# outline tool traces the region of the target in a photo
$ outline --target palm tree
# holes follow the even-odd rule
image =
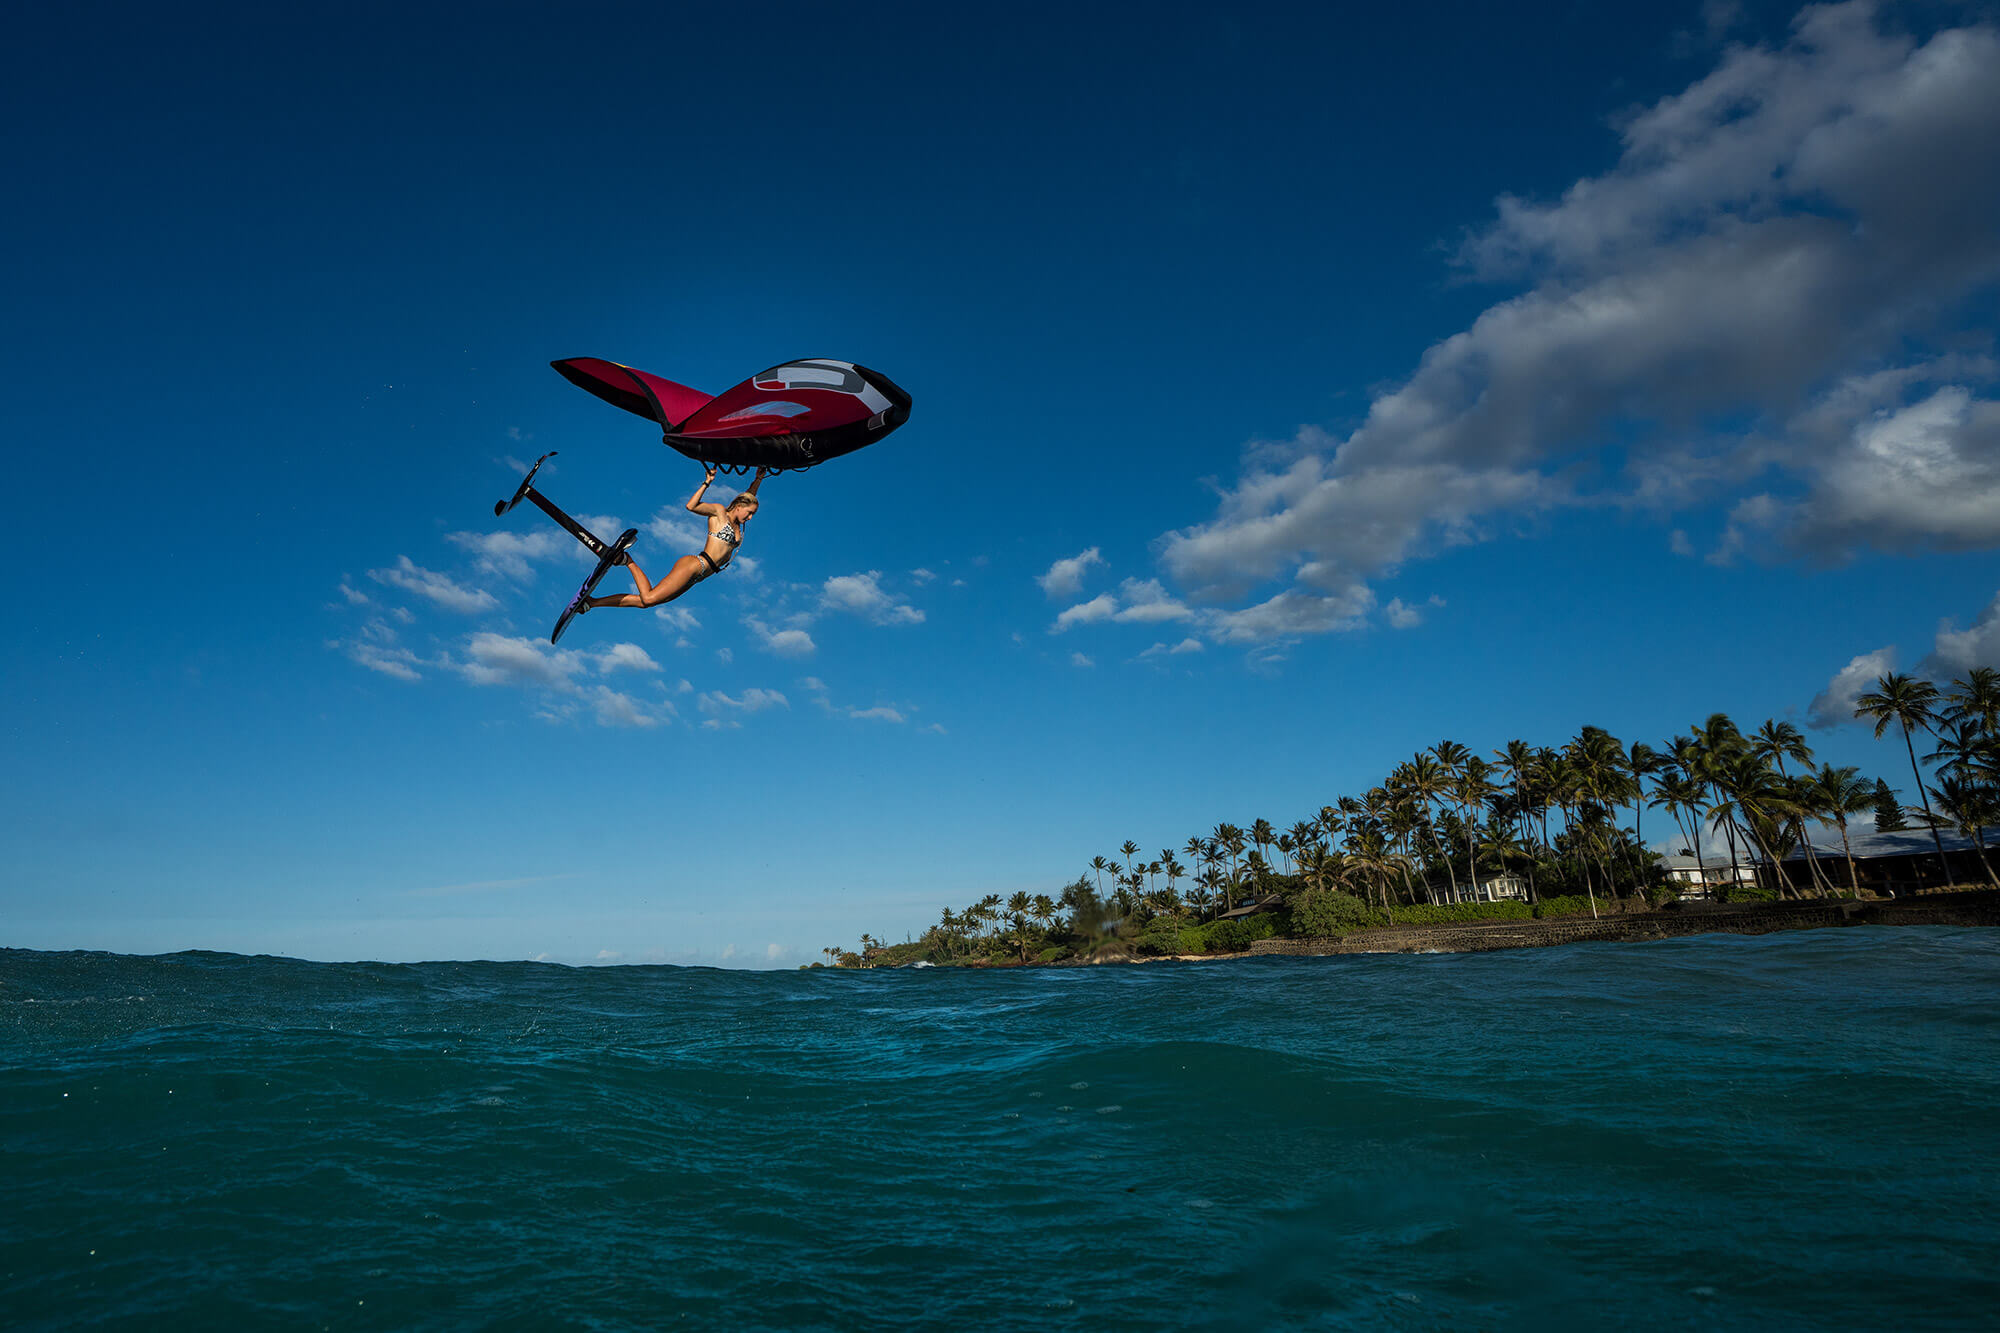
[[[1706,894],[1707,888],[1705,866],[1701,852],[1701,824],[1705,814],[1702,787],[1676,764],[1670,766],[1658,782],[1651,802],[1654,806],[1666,809],[1686,836],[1692,831],[1692,844],[1696,855],[1698,876]]]
[[[1987,856],[1983,833],[1985,827],[2000,820],[2000,799],[1996,799],[1995,789],[1957,777],[1944,777],[1929,791],[1939,808],[1962,835],[1972,840],[1985,873],[1995,888],[2000,890],[2000,880]]]
[[[1774,764],[1780,777],[1789,781],[1791,776],[1785,765],[1785,758],[1792,758],[1806,767],[1806,772],[1810,775],[1813,755],[1799,730],[1791,723],[1768,719],[1748,741],[1752,752]],[[1812,877],[1824,894],[1828,886],[1825,876],[1818,866],[1815,851],[1805,824],[1806,807],[1811,804],[1810,799],[1801,801],[1797,829],[1799,840]]]
[[[1840,833],[1850,878],[1850,889],[1859,897],[1858,879],[1848,836],[1848,816],[1857,815],[1873,807],[1876,798],[1872,785],[1859,778],[1858,768],[1851,766],[1836,768],[1831,765],[1823,765],[1813,782],[1817,790],[1818,810],[1834,822]]]
[[[1897,673],[1887,673],[1878,678],[1875,690],[1857,698],[1854,715],[1874,720],[1874,736],[1879,740],[1892,721],[1900,726],[1906,742],[1906,748],[1944,876],[1949,879],[1948,866],[1931,807],[1929,794],[1917,765],[1912,736],[1914,728],[1930,729],[1936,722],[1934,710],[1940,695],[1932,683]]]
[[[1990,667],[1974,667],[1963,680],[1954,680],[1946,696],[1948,706],[1943,715],[1943,720],[1955,726],[1974,722],[1982,733],[1991,734],[2000,731],[2000,671]]]
[[[1027,961],[1028,943],[1027,924],[1033,905],[1029,894],[1023,890],[1017,890],[1009,898],[1006,905],[1010,923],[1013,928],[1013,937],[1018,947],[1019,959],[1023,964]]]
[[[1133,869],[1132,860],[1140,850],[1137,844],[1128,839],[1118,850],[1125,859],[1125,874],[1130,875]]]
[[[1111,863],[1104,857],[1100,855],[1093,857],[1089,868],[1097,874],[1097,894],[1102,898],[1102,875],[1105,870],[1111,868]]]
[[[1272,825],[1265,818],[1254,819],[1249,835],[1251,841],[1261,853],[1265,853],[1264,858],[1268,863],[1268,854],[1264,851],[1275,843],[1276,835]]]
[[[1465,753],[1459,764],[1451,786],[1451,794],[1461,810],[1465,831],[1468,872],[1468,890],[1477,900],[1480,889],[1476,863],[1476,839],[1477,825],[1472,812],[1484,805],[1493,788],[1488,776],[1489,766],[1483,759]]]
[[[1411,760],[1397,768],[1391,775],[1389,788],[1404,791],[1421,808],[1424,816],[1417,824],[1415,833],[1431,833],[1433,852],[1446,868],[1452,902],[1458,901],[1457,883],[1451,856],[1440,847],[1430,820],[1430,811],[1433,803],[1443,804],[1448,774],[1432,752],[1418,752]]]

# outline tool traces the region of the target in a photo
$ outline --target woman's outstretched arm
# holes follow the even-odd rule
[[[717,474],[716,469],[712,466],[706,466],[704,480],[686,503],[686,507],[690,512],[710,517],[722,513],[722,506],[712,503],[703,503],[702,497]]]
[[[747,487],[745,493],[754,496],[769,472],[768,467],[759,467],[752,482]]]

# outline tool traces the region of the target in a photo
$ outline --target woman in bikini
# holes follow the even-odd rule
[[[602,607],[655,607],[671,602],[701,581],[721,571],[730,562],[742,540],[743,529],[759,509],[758,490],[768,470],[760,468],[747,489],[725,505],[703,502],[704,494],[717,475],[713,466],[706,469],[704,481],[685,504],[688,511],[706,517],[709,531],[701,551],[679,558],[660,581],[652,584],[634,561],[626,565],[638,592],[592,597],[576,606],[579,613]]]

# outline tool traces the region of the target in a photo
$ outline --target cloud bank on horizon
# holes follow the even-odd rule
[[[1374,581],[1441,549],[1492,539],[1504,519],[1574,507],[1614,507],[1710,521],[1707,558],[1842,560],[1860,553],[1983,549],[2000,542],[2000,364],[1966,310],[2000,273],[2000,31],[1982,23],[1950,28],[1919,42],[1891,31],[1868,0],[1804,9],[1782,48],[1732,46],[1707,76],[1623,120],[1618,164],[1545,202],[1502,196],[1493,223],[1463,239],[1454,260],[1467,279],[1525,287],[1426,351],[1408,381],[1375,397],[1360,425],[1342,436],[1308,425],[1288,441],[1252,443],[1212,517],[1157,538],[1156,559],[1183,595],[1141,579],[1060,610],[1051,632],[1103,621],[1182,619],[1215,642],[1255,644],[1360,628],[1376,621]],[[1080,594],[1088,572],[1108,563],[1096,547],[1056,561],[1038,580],[1049,595]],[[1389,627],[1409,627],[1422,613],[1399,598],[1380,610]],[[1684,526],[1671,536],[1678,553],[1697,553]]]

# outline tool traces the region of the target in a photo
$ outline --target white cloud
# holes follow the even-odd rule
[[[857,720],[871,720],[904,723],[908,716],[902,709],[886,704],[865,708],[833,703],[827,685],[818,677],[808,676],[800,680],[800,686],[808,692],[819,707],[830,714]]]
[[[1207,629],[1216,640],[1229,643],[1252,643],[1363,628],[1367,611],[1373,606],[1373,595],[1364,587],[1356,587],[1339,596],[1325,596],[1291,590],[1242,610],[1216,614],[1209,620]],[[1275,663],[1283,657],[1267,652],[1262,660]]]
[[[1281,579],[1294,599],[1318,594],[1354,602],[1363,583],[1409,560],[1498,535],[1520,517],[1573,505],[1735,506],[1715,558],[1786,551],[1830,559],[1862,550],[1973,549],[2000,544],[2000,407],[1988,388],[1996,372],[1974,356],[1912,363],[1910,351],[1965,318],[1965,297],[2000,274],[2000,79],[2000,32],[1985,22],[1943,31],[1920,43],[1881,27],[1871,3],[1809,6],[1782,48],[1729,47],[1706,77],[1628,118],[1619,163],[1545,202],[1501,197],[1494,223],[1468,238],[1459,259],[1475,277],[1523,286],[1425,353],[1407,381],[1375,397],[1360,427],[1340,438],[1309,428],[1285,444],[1252,447],[1211,519],[1161,536],[1163,568],[1196,597],[1236,600]],[[1352,617],[1297,600],[1276,603],[1292,633],[1344,628]]]
[[[339,591],[349,605],[367,605],[372,601],[366,594],[352,587],[348,580],[344,576],[339,585]]]
[[[773,631],[761,619],[747,616],[744,622],[765,650],[782,657],[801,658],[811,656],[816,652],[817,645],[806,630],[796,628]]]
[[[865,572],[828,578],[822,588],[820,602],[823,609],[848,612],[877,625],[921,624],[925,618],[924,612],[909,605],[906,600],[884,590],[880,585],[880,571]]]
[[[577,689],[572,678],[588,669],[588,660],[579,652],[557,649],[540,641],[480,631],[469,636],[466,645],[467,661],[451,663],[467,680],[480,685],[534,685],[562,692]]]
[[[911,570],[911,578],[920,585],[931,582],[937,577],[934,572],[926,568],[919,567]]]
[[[646,672],[660,672],[663,668],[639,645],[627,642],[620,642],[607,647],[598,657],[597,670],[603,675],[619,670]]]
[[[1961,676],[1976,667],[2000,668],[2000,593],[1996,595],[1968,629],[1958,630],[1950,620],[1940,625],[1932,653],[1924,661],[1924,670],[1939,677]]]
[[[540,530],[523,534],[505,530],[480,533],[454,532],[446,534],[446,540],[474,554],[476,569],[485,574],[524,582],[534,576],[533,563],[573,551],[582,556],[588,556],[586,552],[566,534]]]
[[[1873,689],[1878,677],[1895,669],[1896,651],[1892,645],[1858,656],[1832,678],[1827,687],[1812,700],[1807,713],[1809,725],[1820,730],[1853,722],[1855,702],[1860,695]]]
[[[417,566],[406,556],[401,556],[394,567],[369,571],[369,576],[376,581],[423,597],[448,609],[469,614],[497,609],[497,600],[485,590],[465,587],[445,575]]]
[[[1112,618],[1120,623],[1140,623],[1149,624],[1192,619],[1195,614],[1189,607],[1169,595],[1159,580],[1125,579],[1119,592],[1125,604]]]
[[[1186,638],[1169,649],[1170,655],[1180,655],[1205,650],[1202,642],[1193,638]]]
[[[718,716],[730,713],[754,713],[776,708],[789,708],[789,703],[785,695],[778,691],[755,687],[745,689],[739,696],[733,696],[721,691],[704,692],[698,696],[697,705],[704,713]]]
[[[1112,593],[1104,593],[1086,602],[1069,607],[1059,614],[1051,628],[1050,633],[1060,633],[1075,625],[1108,621],[1116,615],[1118,607],[1117,598]]]
[[[1093,667],[1095,663],[1093,659],[1081,652],[1072,652],[1070,660],[1072,665],[1081,668]]]
[[[1092,567],[1105,564],[1099,547],[1091,547],[1072,557],[1057,559],[1044,574],[1037,576],[1036,580],[1048,597],[1069,597],[1077,595],[1081,591],[1084,574]]]
[[[767,960],[775,961],[785,954],[784,948],[776,942],[768,944],[765,951]]]
[[[1423,616],[1421,611],[1404,603],[1400,598],[1395,598],[1383,608],[1385,621],[1393,628],[1402,629],[1414,627],[1422,623]]]
[[[588,695],[588,700],[599,725],[641,728],[651,728],[666,722],[671,711],[671,705],[650,708],[632,697],[600,685],[592,688]]]

